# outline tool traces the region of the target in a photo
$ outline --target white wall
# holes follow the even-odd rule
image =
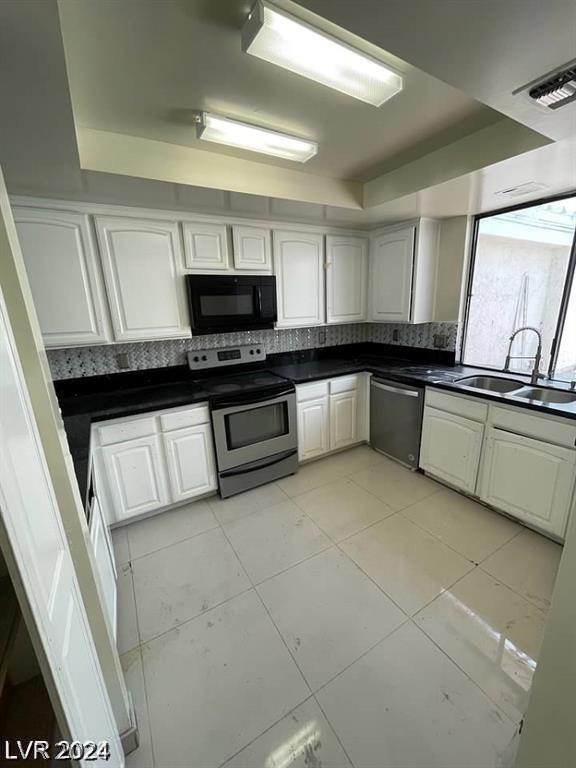
[[[568,768],[576,765],[576,499],[572,512],[570,529],[566,541],[558,573],[539,661],[534,678],[515,768]]]

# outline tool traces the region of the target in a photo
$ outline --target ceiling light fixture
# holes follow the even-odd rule
[[[402,90],[403,84],[401,76],[378,60],[358,50],[276,7],[265,0],[257,0],[242,30],[242,49],[248,53],[377,107]]]
[[[318,144],[313,141],[293,136],[206,112],[199,112],[197,119],[197,138],[203,140],[248,150],[298,162],[305,162],[317,154]]]

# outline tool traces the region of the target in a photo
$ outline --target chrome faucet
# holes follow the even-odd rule
[[[542,336],[537,328],[529,326],[524,326],[513,332],[509,340],[509,345],[504,368],[504,372],[509,372],[509,368],[511,360],[516,359],[534,359],[534,365],[531,376],[531,385],[533,386],[538,383],[538,379],[543,377],[539,369],[542,353]],[[513,342],[516,336],[523,331],[532,331],[538,336],[538,342],[537,351],[535,356],[511,356],[511,351]]]

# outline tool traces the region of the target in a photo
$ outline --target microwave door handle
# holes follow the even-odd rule
[[[260,320],[262,316],[262,298],[261,289],[260,285],[255,287],[256,297],[256,304],[257,316]]]

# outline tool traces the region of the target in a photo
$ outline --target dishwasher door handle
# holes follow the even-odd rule
[[[409,390],[402,389],[383,384],[378,382],[372,381],[371,386],[375,388],[406,396],[419,398],[417,397],[421,396],[419,391]]]

